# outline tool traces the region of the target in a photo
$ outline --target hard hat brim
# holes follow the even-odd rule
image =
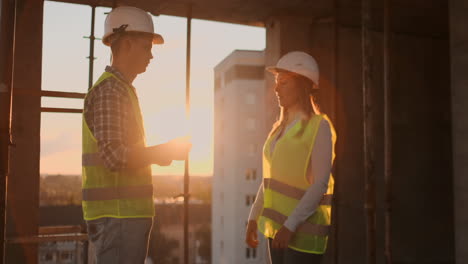
[[[147,33],[153,35],[153,42],[152,40],[153,45],[156,44],[164,44],[164,39],[160,34],[154,33]],[[110,38],[112,34],[105,36],[102,40],[103,44],[107,46],[110,46],[110,43],[109,38]],[[132,31],[128,31],[126,32],[130,32]]]
[[[164,44],[164,39],[160,34],[154,33],[153,34],[153,44]]]
[[[295,73],[288,70],[281,68],[279,68],[275,66],[271,66],[266,68],[267,71],[273,74],[277,74],[282,72],[283,73]]]
[[[269,66],[271,67],[267,67],[266,70],[267,71],[275,75],[276,75],[280,73],[287,73],[295,75],[298,75],[303,77],[309,80],[313,83],[315,83],[311,78],[307,76],[300,73],[295,72],[281,68],[274,66]],[[318,85],[317,83],[315,87],[314,85],[314,89],[319,89],[317,85]]]

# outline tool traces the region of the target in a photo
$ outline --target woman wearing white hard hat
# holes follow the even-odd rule
[[[274,264],[306,264],[320,263],[322,256],[326,251],[331,219],[331,201],[333,190],[333,178],[331,174],[331,169],[334,157],[334,144],[336,137],[332,124],[326,115],[321,113],[317,101],[317,92],[319,88],[319,68],[314,58],[305,52],[294,51],[283,56],[275,66],[266,69],[275,75],[275,90],[281,111],[279,120],[275,123],[265,143],[263,151],[263,182],[259,189],[256,200],[251,209],[246,235],[246,242],[249,246],[254,248],[258,246],[257,231],[261,232],[268,239],[270,260]]]

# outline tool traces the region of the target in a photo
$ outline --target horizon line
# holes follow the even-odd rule
[[[46,173],[40,173],[40,176],[77,176],[81,177],[81,174],[70,174],[52,173],[54,174]],[[174,176],[184,176],[184,174],[153,174],[152,177],[157,177]],[[211,177],[214,175],[212,174],[192,174],[194,175],[189,175],[189,177],[195,176],[200,177]]]

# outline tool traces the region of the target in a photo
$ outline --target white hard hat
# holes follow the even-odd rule
[[[107,16],[105,22],[105,26],[104,35],[102,40],[105,45],[109,46],[111,41],[109,37],[115,33],[120,31],[131,32],[137,32],[148,33],[153,34],[153,44],[163,44],[164,40],[162,36],[154,32],[154,27],[151,15],[146,12],[145,11],[135,7],[126,6],[122,6],[113,9]]]
[[[267,70],[274,73],[285,72],[292,72],[304,76],[312,81],[317,85],[313,87],[318,88],[319,80],[319,68],[317,63],[315,59],[307,53],[298,51],[294,51],[288,53],[281,57],[276,66],[272,67],[268,67]]]

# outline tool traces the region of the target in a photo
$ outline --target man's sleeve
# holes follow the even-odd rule
[[[125,124],[128,114],[126,107],[128,104],[128,98],[126,97],[125,90],[118,86],[114,85],[110,82],[106,82],[95,91],[94,99],[94,135],[97,139],[100,157],[103,161],[105,167],[113,171],[126,167],[128,147],[126,137],[127,133]]]

